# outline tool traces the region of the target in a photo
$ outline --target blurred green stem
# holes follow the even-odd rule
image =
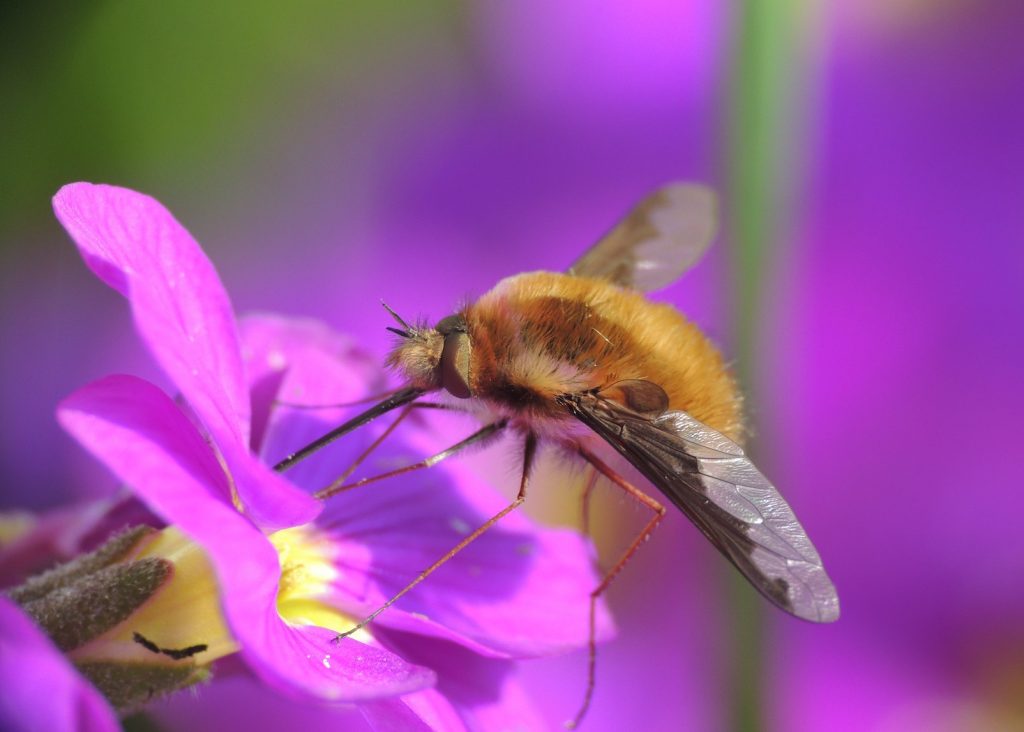
[[[793,199],[796,136],[800,126],[802,106],[796,94],[802,68],[803,29],[808,3],[795,0],[743,0],[735,8],[729,93],[727,154],[728,186],[726,206],[732,248],[733,340],[739,379],[747,394],[747,415],[756,414],[758,324],[763,310],[764,282],[772,270],[788,220],[787,203]],[[731,729],[744,732],[763,728],[763,600],[736,571],[729,568],[731,617],[727,631],[732,649],[728,701]]]

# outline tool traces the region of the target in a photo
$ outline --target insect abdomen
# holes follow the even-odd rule
[[[697,328],[671,306],[651,302],[638,292],[622,289],[606,281],[538,271],[507,278],[465,310],[465,314],[474,348],[470,372],[474,394],[509,412],[521,411],[530,416],[561,418],[565,413],[553,402],[557,395],[604,387],[624,379],[644,379],[660,385],[669,396],[669,408],[684,411],[735,440],[740,437],[742,420],[738,392],[717,350]]]

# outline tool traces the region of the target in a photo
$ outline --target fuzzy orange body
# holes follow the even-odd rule
[[[670,409],[683,411],[736,441],[742,433],[741,402],[736,385],[717,350],[695,325],[670,305],[652,302],[640,293],[602,280],[549,272],[533,272],[507,278],[462,311],[472,348],[469,360],[469,386],[473,396],[526,427],[535,428],[537,422],[573,421],[555,401],[557,395],[611,387],[622,380],[641,379],[659,385],[668,395]]]
[[[543,271],[510,276],[479,298],[432,326],[422,322],[412,326],[385,305],[398,325],[387,328],[399,337],[386,362],[401,373],[405,386],[277,465],[280,470],[367,422],[400,407],[404,410],[385,435],[416,406],[477,412],[483,426],[467,437],[418,463],[346,485],[343,479],[317,494],[320,498],[373,481],[432,465],[472,445],[481,445],[509,428],[522,438],[522,470],[517,498],[467,536],[367,619],[372,619],[525,501],[538,446],[555,446],[570,460],[582,461],[653,513],[646,525],[590,594],[590,668],[586,696],[572,727],[584,717],[594,688],[596,601],[666,514],[666,508],[617,471],[606,457],[621,458],[638,477],[652,483],[768,599],[797,618],[830,623],[839,617],[838,596],[815,548],[785,500],[738,446],[743,434],[742,404],[737,386],[717,349],[696,326],[670,305],[653,302],[643,294],[669,285],[697,262],[715,235],[715,198],[708,188],[673,182],[646,197],[563,274]],[[427,393],[454,403],[415,402]],[[593,482],[583,492],[585,505]]]
[[[399,327],[387,328],[399,338],[386,361],[406,383],[381,401],[275,465],[281,471],[334,440],[396,408],[404,411],[381,435],[385,438],[414,407],[447,408],[477,413],[483,426],[462,440],[416,463],[347,484],[348,472],[316,496],[322,498],[381,479],[429,467],[473,445],[481,445],[510,428],[522,438],[522,471],[516,499],[485,521],[358,626],[365,625],[524,502],[539,446],[553,446],[570,460],[585,464],[651,512],[649,521],[590,594],[589,672],[584,702],[569,727],[576,728],[588,709],[595,684],[596,637],[594,620],[598,599],[666,514],[664,506],[630,481],[639,477],[660,491],[766,598],[794,616],[814,622],[832,622],[839,617],[839,599],[818,554],[787,502],[742,451],[743,418],[739,391],[719,352],[698,328],[670,305],[653,302],[643,294],[670,284],[698,261],[715,234],[715,196],[706,188],[695,184],[671,183],[641,200],[620,222],[570,266],[567,273],[531,272],[502,279],[491,291],[434,324],[411,325],[385,305]],[[592,486],[592,479],[584,490],[584,515]],[[434,398],[454,400],[439,405]]]

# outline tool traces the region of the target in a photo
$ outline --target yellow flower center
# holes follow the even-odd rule
[[[202,548],[175,527],[168,527],[157,533],[153,539],[143,543],[126,561],[157,557],[173,563],[173,575],[140,608],[124,621],[69,654],[75,663],[116,662],[134,661],[169,665],[185,663],[205,666],[240,649],[228,628],[221,610],[219,588],[214,571]],[[340,549],[330,538],[311,524],[276,532],[268,537],[278,553],[281,571],[277,600],[278,614],[288,623],[294,625],[314,625],[342,632],[356,624],[357,620],[327,603],[331,583],[339,576],[334,561]],[[355,636],[365,641],[371,636],[361,629]]]
[[[338,546],[312,524],[278,531],[268,537],[277,550],[281,565],[281,576],[277,598],[278,611],[282,618],[294,625],[314,625],[342,632],[356,624],[357,620],[325,602],[331,583],[338,578],[339,573],[335,561],[338,555]],[[354,636],[369,635],[361,630]]]

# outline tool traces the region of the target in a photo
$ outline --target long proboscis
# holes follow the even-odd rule
[[[272,468],[277,472],[282,472],[347,434],[388,412],[414,401],[428,391],[418,387],[408,386],[394,393],[379,403],[356,416],[281,460]]]

